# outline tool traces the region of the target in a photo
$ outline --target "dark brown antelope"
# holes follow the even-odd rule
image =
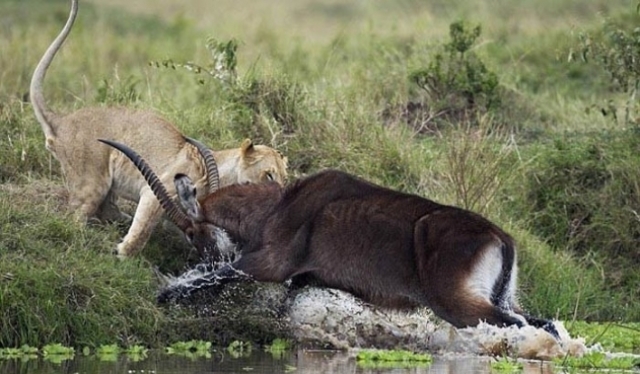
[[[427,305],[437,315],[457,327],[475,326],[482,321],[499,326],[519,326],[532,325],[546,330],[557,338],[558,334],[552,322],[524,315],[516,300],[517,267],[514,240],[500,228],[478,214],[455,207],[442,205],[421,197],[384,188],[343,172],[327,170],[296,181],[285,187],[272,183],[256,185],[233,185],[222,188],[197,201],[196,192],[190,179],[184,175],[176,175],[174,182],[184,211],[179,209],[166,194],[162,185],[142,159],[128,147],[112,142],[106,142],[126,154],[140,170],[169,215],[196,247],[209,245],[216,240],[214,232],[216,227],[225,230],[238,247],[241,258],[209,275],[161,294],[161,299],[183,296],[198,288],[217,285],[239,273],[264,282],[283,282],[289,279],[302,278],[315,284],[347,291],[369,302],[383,307],[404,308]]]

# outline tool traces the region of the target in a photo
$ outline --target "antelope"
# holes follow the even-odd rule
[[[198,201],[191,179],[183,174],[175,175],[174,182],[183,211],[167,196],[161,183],[138,154],[126,145],[100,140],[122,151],[143,174],[170,218],[185,234],[190,242],[197,246],[213,246],[215,228],[224,230],[237,245],[241,257],[189,285],[182,285],[177,289],[168,289],[160,294],[159,301],[164,302],[185,296],[199,288],[216,286],[239,275],[263,282],[283,282],[289,279],[310,281],[314,284],[347,291],[366,301],[383,307],[403,309],[426,305],[438,316],[458,328],[478,325],[481,321],[498,326],[532,326],[543,329],[559,340],[559,335],[552,321],[529,316],[523,312],[516,299],[517,266],[514,239],[496,225],[476,213],[456,207],[443,205],[419,196],[382,187],[341,171],[327,170],[297,180],[284,187],[275,183],[232,185],[221,188]]]

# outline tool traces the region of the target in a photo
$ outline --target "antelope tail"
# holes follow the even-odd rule
[[[502,260],[502,266],[501,273],[494,285],[492,295],[492,303],[504,310],[512,310],[514,306],[514,297],[515,289],[514,278],[517,272],[516,265],[515,249],[512,243],[502,242],[501,246]]]

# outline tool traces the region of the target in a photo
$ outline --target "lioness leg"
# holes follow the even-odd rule
[[[91,183],[87,181],[91,178],[74,178],[72,179],[68,178],[67,185],[69,192],[69,208],[74,214],[77,221],[85,223],[96,216],[99,208],[108,193],[110,187],[108,183]]]
[[[120,257],[126,257],[134,254],[146,244],[153,230],[162,216],[162,209],[158,201],[149,188],[145,188],[141,194],[139,202],[129,230],[121,242],[117,247],[117,255]]]
[[[97,212],[97,216],[101,221],[106,222],[131,222],[132,217],[120,211],[120,210],[116,204],[117,196],[110,190],[99,207]]]

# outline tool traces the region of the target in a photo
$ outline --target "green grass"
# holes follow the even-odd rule
[[[605,354],[600,352],[587,353],[582,357],[567,357],[563,359],[558,359],[554,360],[555,364],[569,370],[574,369],[587,369],[592,370],[609,369],[615,372],[620,371],[631,371],[638,367],[640,361],[638,358],[630,357],[621,357],[607,358]]]
[[[631,352],[640,352],[640,323],[618,323],[614,322],[598,323],[588,323],[580,321],[576,321],[567,324],[568,331],[573,335],[581,336],[586,339],[587,344],[599,343],[602,347],[608,350]]]
[[[432,361],[431,355],[422,353],[416,353],[404,350],[385,350],[365,349],[358,352],[356,356],[358,367],[375,369],[386,368],[405,368],[428,367]]]
[[[479,211],[509,231],[518,240],[522,304],[534,314],[566,320],[640,321],[637,266],[638,213],[637,136],[602,115],[599,108],[610,99],[617,105],[625,98],[613,93],[608,75],[597,65],[566,61],[570,50],[578,47],[577,32],[599,32],[606,17],[633,25],[633,12],[623,0],[582,2],[575,0],[528,2],[465,2],[373,1],[355,4],[313,1],[262,3],[235,0],[179,2],[167,7],[154,1],[113,0],[107,5],[97,1],[82,1],[76,26],[48,73],[44,93],[52,108],[62,112],[89,105],[120,105],[156,109],[186,133],[219,148],[236,147],[245,136],[278,148],[288,156],[294,177],[329,167],[344,170],[384,185]],[[67,216],[59,166],[44,148],[43,135],[25,98],[33,68],[69,13],[67,0],[46,1],[25,0],[0,2],[0,191],[0,347],[41,346],[53,342],[78,347],[109,344],[154,346],[172,333],[157,334],[168,318],[153,303],[155,288],[150,265],[175,272],[191,259],[183,240],[173,233],[157,230],[141,257],[119,263],[110,254],[124,231],[112,226],[78,226]],[[424,105],[410,115],[428,117],[433,106],[409,78],[414,71],[427,68],[449,38],[449,24],[462,19],[483,29],[471,52],[497,77],[501,106],[480,114],[472,104],[431,135],[416,135],[415,123],[407,125],[409,101]],[[193,62],[205,66],[212,62],[205,44],[211,36],[219,41],[238,39],[238,80],[233,86],[181,69],[156,67],[149,62]],[[606,175],[597,189],[582,185],[580,175]],[[579,221],[565,207],[582,207],[589,221]]]
[[[505,373],[522,372],[523,368],[523,364],[515,359],[510,359],[507,357],[503,357],[499,359],[490,362],[491,372]]]
[[[110,253],[118,234],[107,228],[79,226],[58,211],[54,202],[42,199],[36,200],[32,191],[25,189],[7,192],[3,188],[0,192],[0,291],[0,346],[11,347],[23,344],[42,346],[53,341],[76,346],[114,343],[131,344],[135,343],[156,344],[155,330],[163,317],[154,302],[154,282],[148,265],[142,259],[125,262],[117,261]]]

